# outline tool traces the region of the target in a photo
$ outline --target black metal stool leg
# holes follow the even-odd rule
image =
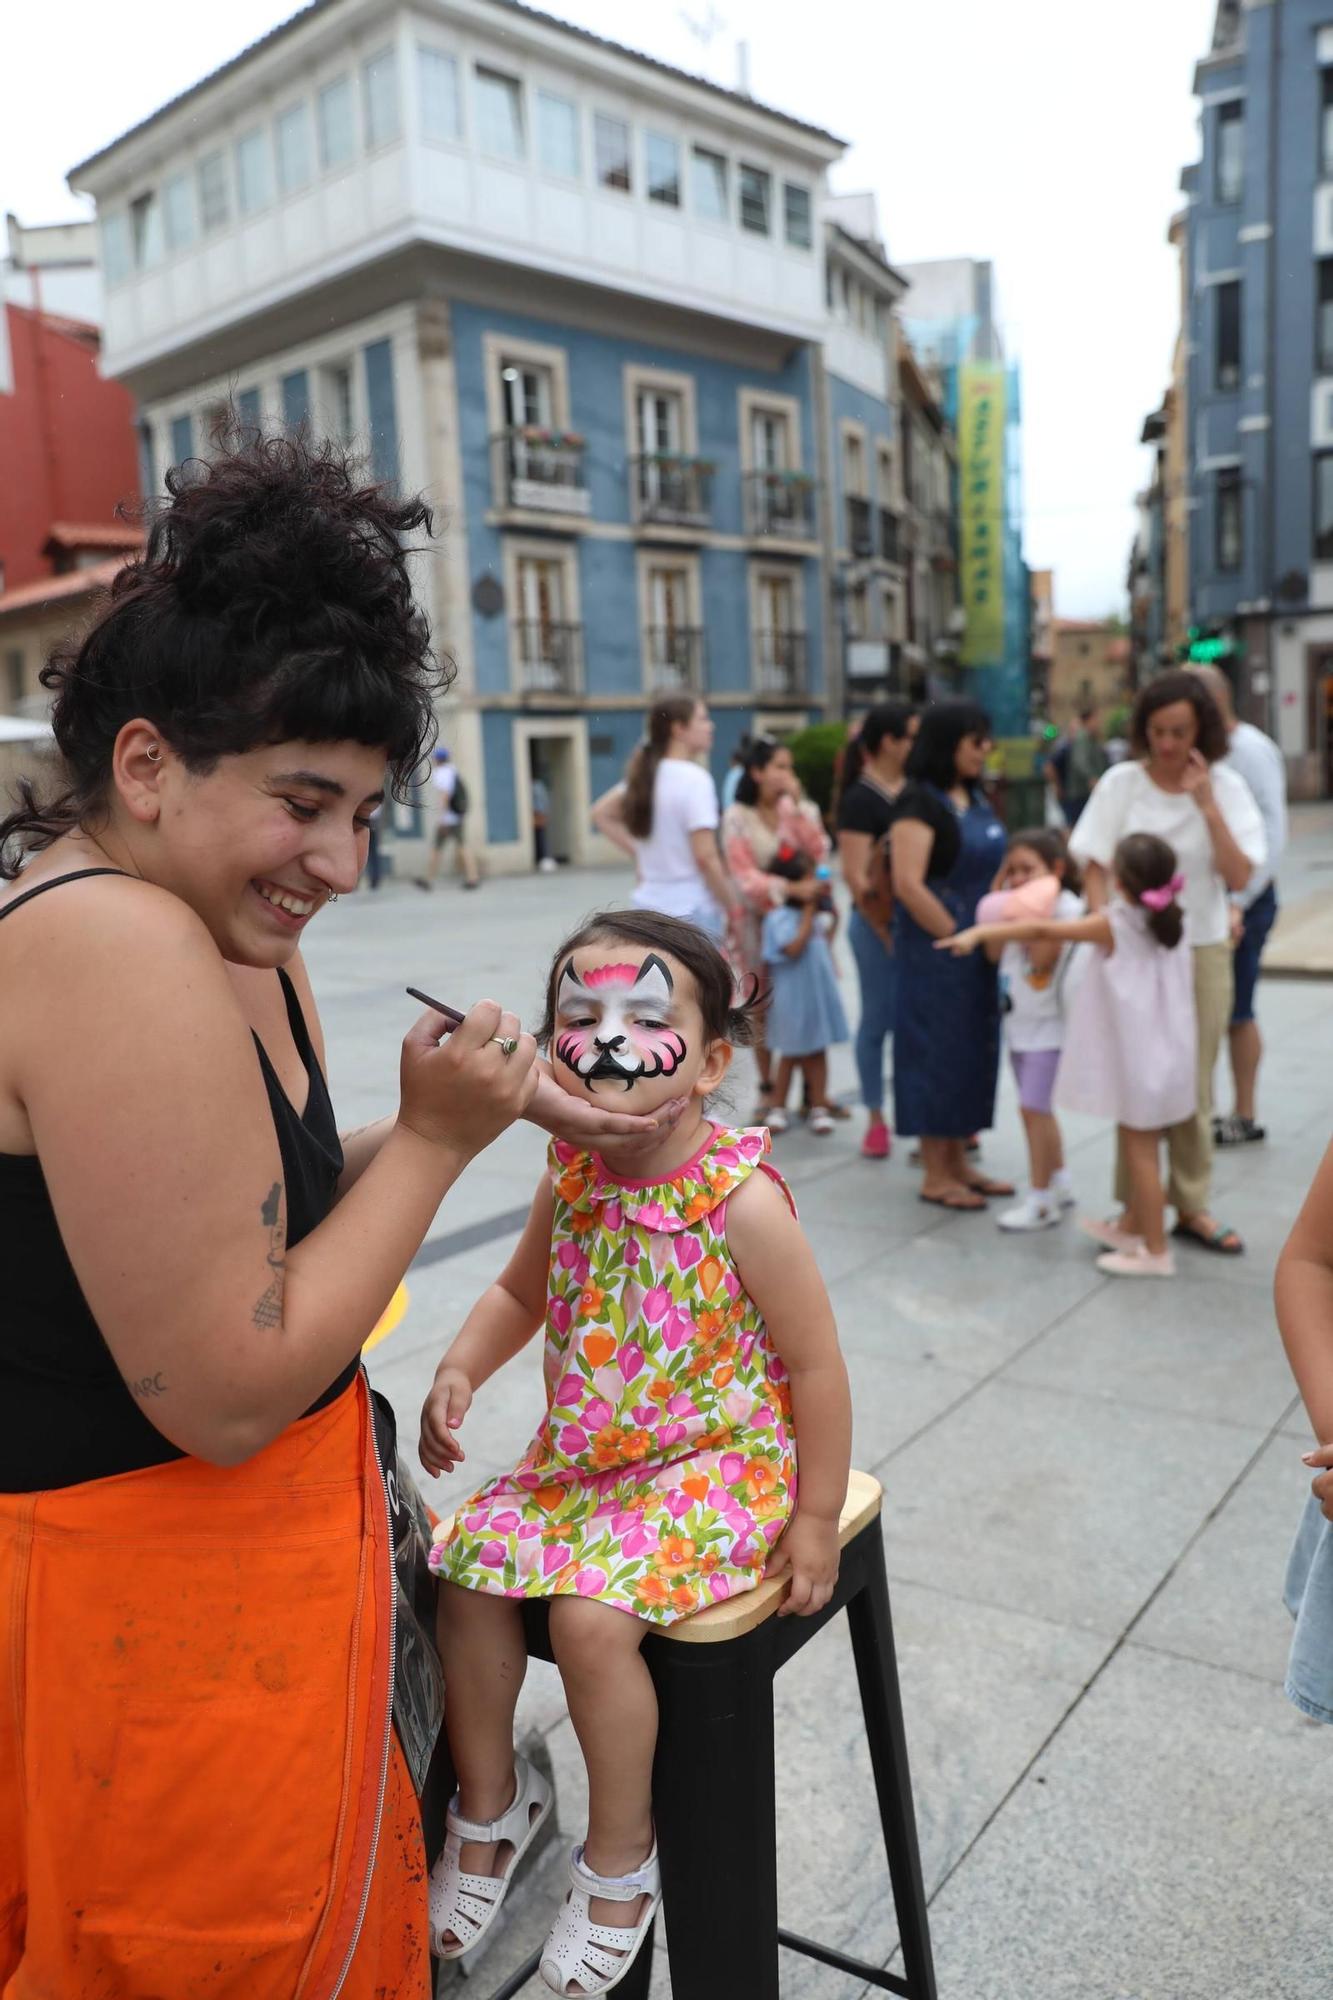
[[[772,1661],[764,1627],[752,1634],[712,1646],[651,1642],[645,1650],[659,1694],[660,1724],[654,1775],[654,1809],[662,1873],[672,1991],[677,2000],[779,2000]]]
[[[906,1979],[914,2000],[938,2000],[913,1804],[882,1540],[876,1528],[873,1548],[868,1551],[865,1586],[846,1607],[895,1904]]]

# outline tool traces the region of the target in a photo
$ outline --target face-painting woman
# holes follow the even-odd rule
[[[403,1041],[399,1111],[358,1134],[339,1135],[324,1077],[322,1034],[299,951],[304,928],[357,882],[375,809],[408,782],[431,744],[440,674],[411,595],[402,537],[430,524],[426,508],[358,485],[336,453],[271,439],[174,473],[142,561],[123,571],[84,642],[46,671],[68,788],[45,808],[28,797],[0,831],[0,1253],[7,1293],[0,1328],[0,1582],[8,1623],[0,1664],[0,1988],[8,1993],[326,2000],[429,1993],[425,1873],[416,1796],[392,1725],[391,1582],[387,1516],[359,1353],[461,1170],[518,1115],[554,1100],[563,1132],[572,1100],[541,1073],[513,1014],[482,1000],[446,1042],[438,1014],[422,1019]]]

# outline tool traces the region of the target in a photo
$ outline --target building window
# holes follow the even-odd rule
[[[581,150],[578,106],[569,99],[539,90],[536,101],[538,153],[543,170],[574,181],[581,176]]]
[[[702,692],[703,680],[703,635],[693,614],[694,591],[691,567],[680,562],[656,562],[649,564],[642,578],[642,600],[646,618],[643,647],[648,691],[656,695]]]
[[[12,710],[17,709],[23,700],[25,689],[24,654],[22,649],[15,648],[6,650],[5,660],[6,676],[6,697],[8,706]]]
[[[120,283],[132,273],[133,263],[128,216],[123,213],[112,213],[101,220],[101,247],[103,271],[108,285]]]
[[[155,192],[145,192],[130,203],[130,223],[135,266],[140,269],[152,268],[161,261],[164,247],[161,207]]]
[[[142,493],[146,497],[155,495],[157,488],[155,445],[153,427],[147,420],[141,419],[137,425],[138,458]]]
[[[1229,281],[1215,287],[1215,385],[1218,391],[1229,392],[1239,388],[1241,373],[1241,285],[1239,281]]]
[[[281,381],[281,402],[283,423],[291,429],[299,428],[309,415],[309,379],[307,371],[303,369],[294,371],[284,376]]]
[[[768,172],[742,163],[739,169],[740,220],[743,228],[750,232],[767,235],[770,231],[770,218],[772,178]]]
[[[241,425],[246,432],[258,432],[261,426],[261,396],[258,387],[251,387],[241,392],[237,398],[237,413]]]
[[[786,182],[784,186],[784,221],[786,242],[793,247],[809,249],[813,243],[812,204],[810,189],[802,185]]]
[[[844,489],[847,495],[862,498],[866,497],[866,475],[864,446],[861,437],[853,433],[846,433],[843,442],[843,457]]]
[[[272,193],[267,130],[259,128],[241,137],[236,146],[236,163],[238,208],[242,215],[251,214],[267,205]]]
[[[378,51],[364,62],[362,72],[366,143],[369,150],[395,143],[400,135],[396,52],[392,46]]]
[[[166,183],[163,190],[163,204],[166,245],[169,251],[176,251],[186,248],[194,241],[196,233],[193,186],[187,174],[177,174]]]
[[[599,112],[594,115],[594,148],[596,181],[602,186],[626,192],[631,191],[630,128],[625,121]]]
[[[1320,154],[1320,172],[1322,178],[1333,178],[1333,68],[1325,67],[1321,71]]]
[[[1237,204],[1242,200],[1244,180],[1244,105],[1242,100],[1234,100],[1218,106],[1215,133],[1215,197],[1219,204]]]
[[[520,364],[504,361],[501,367],[501,382],[505,427],[512,431],[534,428],[549,431],[554,426],[554,390],[553,375],[550,368],[530,363]]]
[[[454,142],[462,137],[462,112],[458,65],[454,56],[444,51],[418,44],[417,53],[420,115],[423,139],[430,142]]]
[[[691,193],[694,212],[700,219],[725,222],[729,217],[728,165],[726,157],[717,153],[697,146],[691,152]]]
[[[794,577],[786,571],[761,572],[754,583],[754,662],[759,692],[776,696],[801,694],[805,685],[804,637],[800,623],[800,605]]]
[[[645,456],[680,455],[685,447],[685,427],[684,398],[674,391],[643,387],[637,391],[636,406],[639,452]]]
[[[679,208],[681,201],[681,178],[680,149],[676,140],[669,136],[650,131],[646,134],[645,145],[648,199],[666,205]]]
[[[354,434],[352,371],[349,364],[334,364],[323,369],[321,384],[321,409],[327,434],[345,444],[350,443]]]
[[[172,463],[178,467],[193,455],[193,420],[188,412],[171,419],[169,432]]]
[[[343,75],[321,89],[317,99],[317,116],[320,165],[326,172],[349,164],[355,153],[355,115],[353,91],[350,79]]]
[[[790,470],[790,426],[786,412],[754,407],[750,419],[750,450],[752,471],[779,472]]]
[[[275,137],[278,185],[282,194],[290,194],[306,186],[312,178],[312,162],[309,109],[305,102],[290,106],[275,120]]]
[[[1314,460],[1314,514],[1315,554],[1320,561],[1333,560],[1333,452],[1317,453]]]
[[[396,486],[400,475],[395,382],[392,343],[388,338],[367,344],[363,351],[366,420],[370,442],[370,469],[373,480],[391,487]]]
[[[581,681],[577,628],[569,616],[573,595],[564,558],[520,554],[516,561],[515,585],[516,614],[512,629],[516,683],[521,692],[576,693]]]
[[[1240,568],[1243,552],[1242,471],[1238,468],[1225,468],[1217,473],[1215,495],[1216,564],[1220,571],[1234,571]]]
[[[203,157],[199,162],[196,175],[201,229],[206,234],[226,225],[230,218],[230,205],[225,155],[220,150]]]
[[[521,84],[518,79],[498,71],[478,65],[475,71],[475,100],[477,139],[483,151],[500,158],[521,158],[524,150]]]
[[[1319,260],[1318,271],[1316,346],[1316,369],[1320,375],[1333,374],[1333,258]]]

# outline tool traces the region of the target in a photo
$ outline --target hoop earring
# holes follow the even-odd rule
[[[161,761],[161,752],[158,745],[153,744],[147,747],[146,754],[149,760],[155,764]]]

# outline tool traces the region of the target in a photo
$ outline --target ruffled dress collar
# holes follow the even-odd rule
[[[674,1233],[693,1227],[728,1197],[769,1154],[771,1143],[766,1127],[732,1128],[714,1125],[695,1154],[665,1179],[639,1182],[620,1179],[597,1154],[558,1139],[552,1141],[547,1157],[556,1195],[574,1211],[591,1214],[601,1211],[598,1220],[611,1230],[627,1222],[656,1231]]]

